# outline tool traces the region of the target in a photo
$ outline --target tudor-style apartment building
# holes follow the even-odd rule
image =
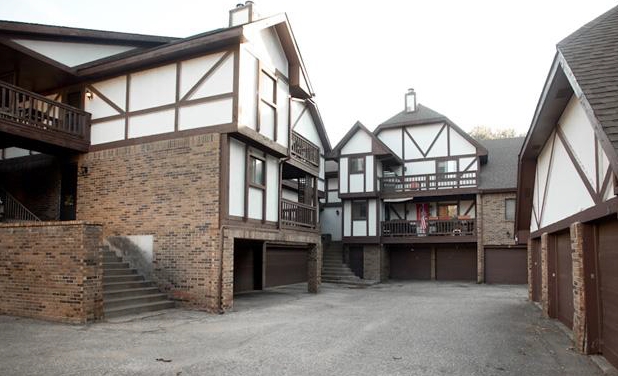
[[[445,116],[417,102],[415,92],[411,89],[405,96],[405,109],[381,124],[372,132],[360,123],[356,123],[333,150],[329,157],[334,164],[326,169],[327,182],[324,209],[322,213],[322,234],[331,234],[332,241],[341,241],[342,260],[336,255],[337,247],[329,247],[325,254],[324,280],[337,281],[337,273],[346,274],[346,266],[359,278],[374,281],[394,279],[459,280],[494,283],[526,283],[526,249],[514,243],[514,225],[517,155],[522,139],[489,140],[483,144],[471,137]]]
[[[575,348],[581,352],[591,354],[600,353],[618,368],[618,197],[618,185],[616,179],[618,172],[618,87],[615,82],[618,75],[618,7],[615,7],[567,37],[557,45],[557,50],[519,157],[517,228],[519,241],[528,243],[530,300],[540,303],[545,315],[557,319],[572,331]]]
[[[321,254],[318,201],[324,193],[325,160],[330,147],[306,70],[286,15],[259,18],[251,1],[230,10],[228,27],[185,38],[173,38],[0,21],[0,216],[0,313],[78,322],[132,312],[170,307],[170,299],[185,307],[221,312],[232,308],[234,294],[288,283],[307,282],[309,291],[316,292],[320,284]]]

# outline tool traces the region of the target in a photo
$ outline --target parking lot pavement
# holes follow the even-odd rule
[[[528,290],[520,286],[499,286],[438,282],[392,282],[365,288],[350,288],[324,284],[319,295],[307,294],[304,283],[236,297],[234,312],[218,315],[176,309],[147,316],[123,318],[84,326],[66,325],[0,315],[0,375],[286,375],[602,375],[601,371],[586,357],[575,353],[565,332],[553,321],[542,318],[540,310],[526,300]]]

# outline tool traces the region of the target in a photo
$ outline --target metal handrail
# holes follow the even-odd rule
[[[0,219],[6,219],[18,221],[41,221],[36,215],[29,210],[20,202],[16,199],[9,193],[5,190],[0,188],[0,209]]]

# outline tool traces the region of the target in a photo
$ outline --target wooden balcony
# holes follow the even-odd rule
[[[426,242],[445,243],[451,243],[476,242],[476,234],[475,219],[427,219],[424,226],[421,221],[413,220],[394,220],[381,222],[381,235],[384,242],[400,243],[411,242],[428,243]]]
[[[320,152],[319,147],[297,133],[292,131],[290,146],[290,158],[289,162],[299,168],[309,173],[317,176],[319,172],[320,158]]]
[[[49,149],[62,149],[72,151],[87,152],[90,144],[90,114],[73,107],[51,100],[45,97],[6,83],[0,82],[0,137],[7,141],[3,147],[16,145],[27,148],[31,146],[34,150],[45,151]]]
[[[281,226],[284,228],[302,230],[315,230],[317,227],[317,208],[313,206],[300,203],[284,199],[281,199]]]
[[[384,177],[379,179],[381,191],[383,195],[403,195],[413,193],[416,197],[420,193],[431,192],[431,194],[442,193],[448,190],[457,190],[457,193],[463,193],[466,191],[474,191],[477,186],[477,171],[467,171],[465,172],[442,173]]]

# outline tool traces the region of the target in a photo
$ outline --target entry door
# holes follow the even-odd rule
[[[68,164],[63,166],[62,170],[61,191],[61,205],[60,220],[75,220],[76,218],[77,170],[77,165],[73,164]]]
[[[572,260],[570,238],[569,231],[554,235],[554,250],[555,270],[554,274],[555,284],[554,294],[555,310],[555,317],[570,329],[572,329],[574,308],[573,301]]]
[[[600,224],[598,228],[598,245],[600,292],[602,325],[601,323],[601,344],[600,349],[605,358],[616,367],[618,367],[618,220],[613,220]]]

